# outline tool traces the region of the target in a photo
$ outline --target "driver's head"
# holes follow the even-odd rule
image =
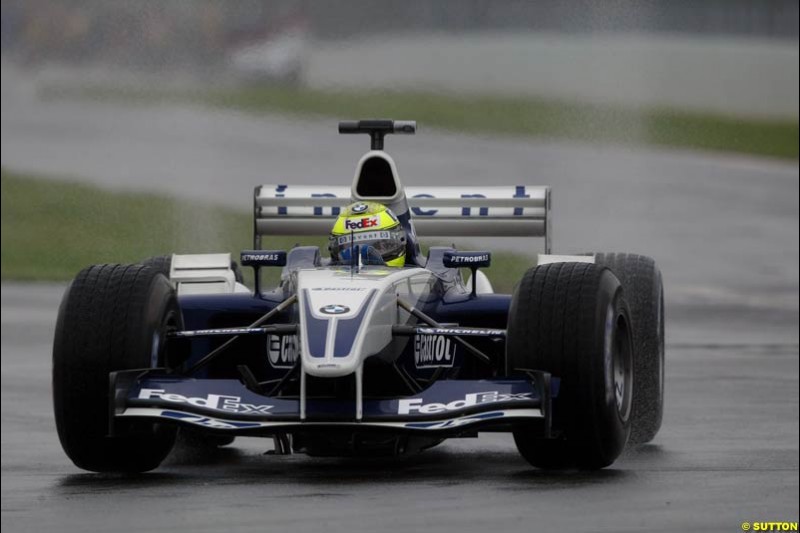
[[[405,262],[406,236],[396,216],[384,205],[373,202],[357,202],[345,207],[336,222],[331,233],[329,247],[331,258],[334,262],[346,262],[351,260],[354,245],[364,249],[371,247],[380,255],[387,266],[402,267]]]

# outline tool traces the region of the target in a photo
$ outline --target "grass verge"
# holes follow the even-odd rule
[[[576,104],[526,97],[456,95],[429,92],[355,91],[342,92],[274,87],[256,87],[207,91],[174,91],[128,90],[95,87],[60,91],[53,89],[50,93],[93,99],[147,101],[186,101],[256,113],[281,113],[342,118],[392,117],[416,119],[422,126],[469,133],[498,134],[629,145],[646,145],[740,153],[787,159],[798,159],[798,121],[759,120],[664,109],[634,109],[616,106]]]
[[[174,253],[230,252],[237,259],[240,251],[252,247],[252,220],[249,211],[217,207],[150,194],[112,192],[88,185],[21,175],[3,170],[0,174],[0,228],[2,241],[1,262],[2,280],[41,281],[70,281],[80,269],[92,264],[105,263],[134,263],[151,256]],[[509,292],[533,260],[507,253],[495,254],[492,268],[485,270],[500,292]],[[264,248],[287,249],[298,243],[327,246],[326,236],[307,238],[282,237],[268,239]],[[266,269],[265,283],[277,282],[280,269]]]

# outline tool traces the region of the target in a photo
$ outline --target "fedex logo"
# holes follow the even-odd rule
[[[345,220],[345,229],[350,230],[358,230],[378,226],[380,221],[379,216],[375,216],[371,217],[365,217],[358,220],[351,220],[349,219]]]
[[[442,403],[432,403],[424,404],[422,398],[400,399],[398,407],[398,414],[403,415],[407,415],[416,413],[421,414],[432,414],[441,413],[463,409],[481,404],[525,400],[530,400],[530,393],[525,392],[521,393],[502,393],[498,391],[486,391],[488,392],[472,393],[466,394],[463,399],[453,401],[446,404]]]
[[[237,396],[233,396],[210,394],[205,397],[189,397],[174,393],[168,393],[163,389],[152,389],[142,388],[139,393],[138,398],[143,400],[156,399],[177,403],[184,403],[199,407],[238,413],[251,413],[268,414],[273,405],[263,405],[243,403],[241,398]]]

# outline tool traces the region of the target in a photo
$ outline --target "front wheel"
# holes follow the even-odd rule
[[[621,453],[629,437],[631,425],[633,378],[633,349],[629,310],[619,281],[610,270],[593,264],[565,262],[549,264],[531,269],[524,275],[513,296],[509,313],[506,361],[508,375],[527,370],[542,370],[561,380],[558,395],[553,402],[553,428],[558,437],[546,440],[527,426],[520,426],[513,431],[519,452],[535,467],[555,469],[573,467],[596,469],[610,465]]]
[[[111,399],[109,391],[109,372],[122,370],[148,368],[162,364],[166,334],[169,330],[182,329],[182,319],[176,296],[166,277],[150,267],[139,265],[96,265],[81,271],[66,291],[59,309],[54,341],[52,383],[56,428],[64,451],[78,467],[95,472],[142,472],[156,468],[172,449],[176,433],[175,428],[150,422],[118,423],[113,436],[109,435],[109,410]]]

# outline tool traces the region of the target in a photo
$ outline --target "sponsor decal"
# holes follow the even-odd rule
[[[166,418],[170,418],[179,420],[197,425],[215,429],[246,429],[262,427],[262,424],[255,422],[222,421],[218,419],[185,413],[172,411],[163,411],[162,416]]]
[[[506,330],[485,328],[470,328],[448,327],[417,327],[417,333],[425,335],[442,335],[457,336],[462,335],[467,336],[471,335],[488,336],[503,336],[506,334]]]
[[[489,419],[500,418],[505,416],[505,412],[501,411],[489,413],[484,413],[476,415],[436,422],[411,422],[404,424],[404,427],[416,429],[442,429],[458,427]]]
[[[265,253],[261,254],[242,254],[242,261],[253,261],[257,262],[272,261],[276,261],[282,259],[281,255],[274,253]]]
[[[491,254],[488,252],[479,252],[445,252],[443,255],[443,263],[445,267],[452,268],[466,267],[473,268],[488,267],[491,263]]]
[[[455,344],[447,337],[443,335],[416,335],[414,341],[414,354],[415,366],[420,369],[425,368],[452,367],[454,362],[456,348]]]
[[[343,314],[349,312],[350,308],[346,306],[337,304],[330,304],[320,308],[319,311],[325,314],[336,315]]]
[[[366,217],[359,219],[355,220],[347,219],[345,221],[345,230],[358,230],[365,229],[378,226],[380,222],[380,216],[373,216],[371,217]]]
[[[340,246],[353,243],[379,241],[392,239],[392,232],[388,231],[364,231],[366,232],[343,235],[336,238],[336,243]]]
[[[299,353],[299,340],[297,335],[269,335],[267,339],[267,347],[268,357],[270,364],[273,368],[292,368],[298,359]]]
[[[466,264],[481,263],[486,262],[490,260],[490,254],[470,255],[464,255],[452,254],[449,259],[451,263],[460,264]]]
[[[266,250],[262,251],[256,250],[246,250],[241,252],[240,258],[242,266],[284,266],[286,263],[286,259],[287,255],[285,251],[279,250]]]
[[[268,411],[274,406],[270,405],[262,405],[243,403],[241,397],[233,396],[210,394],[205,397],[189,397],[174,393],[168,393],[163,389],[148,389],[144,388],[139,391],[138,399],[145,400],[158,399],[169,402],[193,405],[193,406],[232,413],[247,414],[251,413],[268,414]]]
[[[207,336],[228,335],[243,335],[264,333],[264,327],[236,327],[232,328],[217,328],[213,329],[191,330],[173,332],[175,335],[181,337]]]
[[[369,206],[367,204],[363,203],[356,203],[350,210],[354,213],[362,213],[367,210]]]
[[[398,403],[398,414],[402,415],[417,414],[433,414],[459,410],[478,405],[492,403],[525,400],[530,399],[530,392],[516,393],[501,393],[498,391],[486,391],[488,392],[473,393],[467,394],[463,399],[457,400],[447,403],[433,403],[423,404],[423,398],[400,399]]]
[[[314,206],[313,198],[342,198],[343,202],[347,202],[350,196],[350,187],[335,188],[336,193],[331,192],[323,193],[309,193],[301,187],[295,187],[284,185],[279,185],[272,191],[262,190],[259,196],[264,197],[308,199],[308,206],[293,206],[281,205],[277,206],[277,215],[299,214],[309,207],[313,205],[313,216],[338,216],[340,212],[340,207],[328,207]],[[496,214],[504,216],[508,213],[515,217],[525,217],[531,208],[519,206],[512,209],[505,207],[473,207],[461,206],[449,208],[445,207],[436,208],[415,206],[411,205],[410,210],[411,215],[416,217],[460,216],[465,218],[476,217],[489,217]],[[532,197],[526,185],[506,186],[503,191],[487,193],[482,187],[476,187],[473,192],[467,192],[457,195],[467,200],[485,198],[527,199]],[[412,204],[415,198],[441,198],[450,200],[454,197],[451,191],[434,187],[425,187],[422,191],[418,192],[412,187],[405,191]],[[356,211],[355,206],[348,211],[357,215],[363,211]]]
[[[352,242],[358,243],[359,242],[381,240],[387,240],[392,238],[391,232],[387,231],[372,231],[368,232],[358,233],[351,236],[350,234],[337,237],[337,243],[340,245],[350,244]]]

